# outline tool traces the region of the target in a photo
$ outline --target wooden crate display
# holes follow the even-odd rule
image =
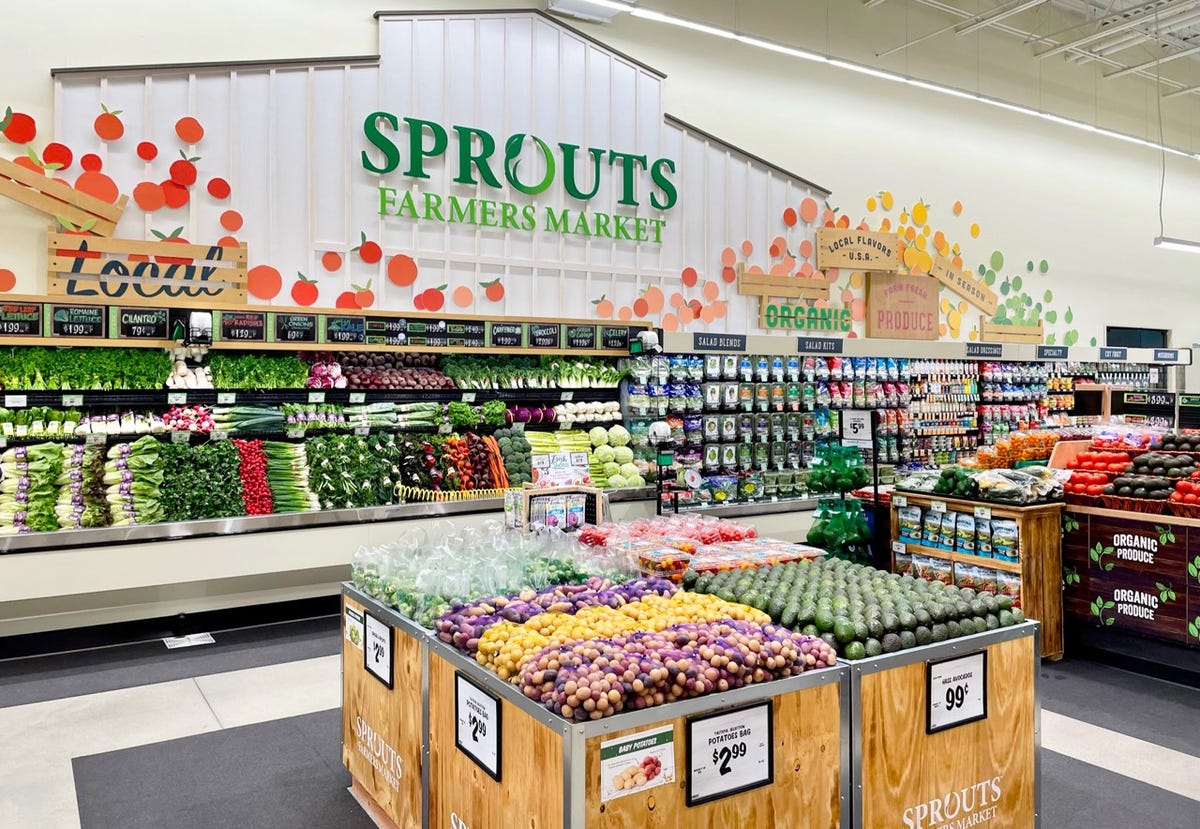
[[[1054,661],[1063,657],[1062,534],[1062,503],[1017,507],[947,498],[919,493],[898,492],[892,497],[891,538],[893,545],[892,571],[896,570],[895,543],[901,542],[897,498],[926,512],[934,501],[945,503],[947,511],[973,514],[976,507],[984,507],[996,518],[1012,519],[1017,522],[1020,551],[1017,563],[980,556],[949,551],[904,541],[906,553],[951,561],[957,565],[970,565],[1018,574],[1020,578],[1020,605],[1026,616],[1042,623],[1041,655]]]
[[[39,211],[49,217],[65,219],[76,226],[89,229],[92,233],[102,236],[112,235],[128,201],[128,196],[121,196],[116,203],[111,203],[74,189],[64,180],[47,176],[40,172],[28,169],[6,159],[0,158],[0,195],[11,199]]]
[[[343,591],[342,704],[342,759],[353,780],[352,792],[367,811],[388,825],[405,829],[423,826],[424,790],[422,776],[422,752],[424,728],[423,675],[426,669],[427,653],[422,636],[418,636],[397,615],[358,595]],[[365,612],[369,612],[392,628],[392,653],[393,685],[390,689],[364,667],[364,645],[361,628]]]
[[[245,305],[247,301],[247,248],[244,242],[235,247],[110,238],[57,232],[51,227],[47,236],[48,296],[87,300],[95,303],[161,307],[165,305],[211,308],[215,305]]]
[[[1039,825],[1038,766],[1040,709],[1038,699],[1037,624],[1026,624],[852,663],[854,827],[904,827],[931,829],[952,825],[978,825],[996,829],[1028,829]],[[986,717],[928,734],[929,663],[972,656],[982,650],[986,660]]]
[[[1044,327],[1041,321],[1034,325],[997,324],[991,321],[988,317],[981,315],[979,324],[980,342],[987,342],[1041,344],[1044,340]]]
[[[739,264],[737,279],[737,289],[739,294],[745,296],[756,296],[765,300],[770,297],[811,300],[828,299],[830,294],[830,283],[827,279],[812,277],[800,277],[789,274],[774,274],[752,273]]]

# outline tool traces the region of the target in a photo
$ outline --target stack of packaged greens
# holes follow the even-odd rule
[[[104,482],[106,486],[106,496],[114,517],[113,526],[155,523],[163,520],[163,510],[159,500],[160,490],[163,483],[163,471],[160,454],[161,445],[157,439],[148,435],[132,443],[121,443],[109,448],[104,466]]]
[[[59,528],[55,510],[57,494],[56,484],[63,461],[61,446],[53,442],[31,446],[11,448],[0,455],[0,533],[55,531]]]

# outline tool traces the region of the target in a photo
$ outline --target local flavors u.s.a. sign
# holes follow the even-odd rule
[[[821,228],[817,234],[817,267],[822,270],[830,268],[851,268],[884,272],[894,272],[900,270],[902,260],[899,248],[899,237],[896,233],[877,232],[855,229]]]

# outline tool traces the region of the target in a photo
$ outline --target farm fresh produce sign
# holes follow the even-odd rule
[[[425,163],[439,158],[457,170],[453,183],[502,191],[505,185],[526,196],[538,196],[558,184],[570,198],[585,203],[596,197],[607,174],[617,177],[618,205],[639,208],[638,178],[647,175],[651,182],[648,204],[655,210],[668,211],[678,202],[678,192],[672,178],[677,163],[665,157],[650,161],[647,155],[559,142],[553,147],[536,135],[514,134],[505,139],[502,157],[497,156],[497,140],[491,133],[475,127],[453,126],[450,130],[436,122],[378,111],[367,116],[362,132],[375,151],[362,150],[361,165],[369,172],[385,176],[401,169],[403,156],[396,140],[406,145],[409,160],[401,175],[415,179],[430,179]],[[582,211],[544,206],[540,212],[536,205],[432,193],[415,187],[402,193],[390,186],[379,186],[378,215],[531,232],[538,230],[621,241],[662,243],[666,220],[626,214]],[[519,170],[528,143],[535,149],[526,169],[541,168],[542,174],[525,177]],[[456,144],[451,157],[451,130]],[[407,130],[407,140],[395,135]]]

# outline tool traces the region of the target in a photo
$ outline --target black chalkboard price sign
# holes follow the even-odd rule
[[[567,325],[566,330],[567,346],[572,349],[591,350],[596,348],[596,326],[590,325]]]
[[[547,324],[535,323],[530,325],[530,346],[537,348],[558,349],[561,343],[561,332],[562,326],[558,324]]]
[[[0,304],[0,335],[9,336],[41,336],[42,320],[42,305],[38,303],[24,303],[6,302]]]
[[[219,330],[221,340],[245,342],[266,342],[266,312],[221,311]]]
[[[523,343],[524,326],[519,323],[503,323],[497,322],[491,324],[490,335],[490,343],[492,347],[521,347]]]
[[[317,316],[313,314],[286,314],[280,313],[274,315],[274,334],[276,342],[294,343],[314,343],[317,339]]]
[[[168,338],[168,330],[169,314],[167,309],[118,308],[118,331],[121,339],[145,339],[164,340]]]
[[[51,326],[52,334],[57,337],[91,338],[104,339],[107,333],[107,309],[102,306],[78,305],[51,305]]]
[[[363,343],[365,339],[365,326],[363,317],[325,316],[326,341],[330,343]]]
[[[607,350],[616,350],[625,351],[629,348],[630,332],[629,327],[621,326],[601,326],[601,337],[602,347]]]

